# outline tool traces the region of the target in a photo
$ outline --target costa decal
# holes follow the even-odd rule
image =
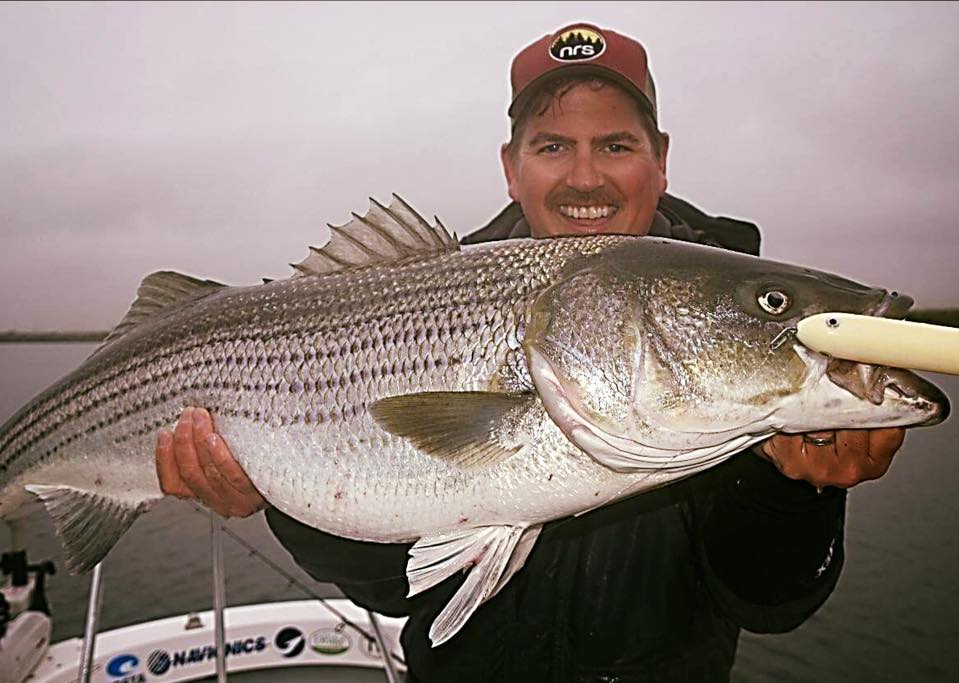
[[[560,34],[551,44],[549,50],[550,55],[553,59],[564,62],[569,62],[589,60],[597,57],[604,52],[606,45],[605,38],[597,31],[591,28],[581,26],[569,29]]]
[[[131,654],[123,654],[114,657],[109,661],[106,667],[106,671],[109,676],[116,678],[129,675],[135,671],[139,664],[138,658]]]
[[[311,633],[309,640],[310,647],[317,653],[327,655],[336,655],[341,654],[349,650],[351,645],[351,641],[347,635],[341,632],[341,626],[336,628],[320,629]]]
[[[113,679],[112,683],[142,683],[146,680],[144,674],[136,671],[139,665],[139,660],[134,654],[123,654],[113,657],[107,664],[106,669],[106,673]]]
[[[303,651],[305,646],[305,638],[303,632],[295,627],[285,627],[277,633],[274,640],[274,644],[277,649],[284,657],[289,658],[295,657]]]

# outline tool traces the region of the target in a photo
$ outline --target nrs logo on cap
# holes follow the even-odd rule
[[[594,29],[583,26],[576,26],[564,31],[554,39],[549,48],[549,54],[555,60],[565,62],[589,60],[599,56],[603,53],[606,47],[606,41],[603,35]]]

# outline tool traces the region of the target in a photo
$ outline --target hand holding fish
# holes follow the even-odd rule
[[[242,468],[233,457],[223,438],[214,431],[211,417],[205,409],[186,408],[173,432],[165,431],[158,435],[156,449],[156,467],[161,490],[168,495],[197,499],[224,517],[247,517],[267,507],[268,503],[259,493]]]
[[[842,430],[801,434],[779,434],[762,443],[755,451],[772,462],[787,477],[808,482],[818,488],[833,486],[847,489],[865,481],[877,479],[884,475],[890,466],[894,455],[903,443],[905,431],[902,427],[864,430]]]

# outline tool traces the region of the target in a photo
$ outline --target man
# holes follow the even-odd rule
[[[845,488],[884,474],[903,439],[903,429],[778,436],[714,469],[674,485],[578,517],[547,524],[525,566],[496,597],[479,608],[460,633],[441,647],[431,648],[426,634],[433,619],[462,581],[459,576],[409,600],[404,572],[408,546],[361,543],[333,537],[305,526],[275,510],[266,511],[271,528],[300,564],[319,580],[332,581],[359,604],[384,613],[411,617],[402,638],[413,681],[728,681],[740,627],[763,633],[793,629],[821,605],[835,586],[841,568]],[[642,46],[631,38],[581,23],[540,39],[519,53],[512,64],[512,138],[501,150],[510,197],[516,202],[466,241],[604,233],[657,234],[757,253],[759,238],[755,226],[727,219],[713,219],[665,193],[668,137],[658,130],[655,93]],[[203,411],[187,410],[173,434],[163,434],[158,441],[157,464],[163,490],[174,495],[196,496],[224,515],[247,515],[265,506]]]

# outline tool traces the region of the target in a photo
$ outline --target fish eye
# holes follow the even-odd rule
[[[791,304],[789,296],[785,293],[778,290],[768,290],[759,295],[757,300],[761,308],[768,313],[772,315],[779,315],[786,311]]]

